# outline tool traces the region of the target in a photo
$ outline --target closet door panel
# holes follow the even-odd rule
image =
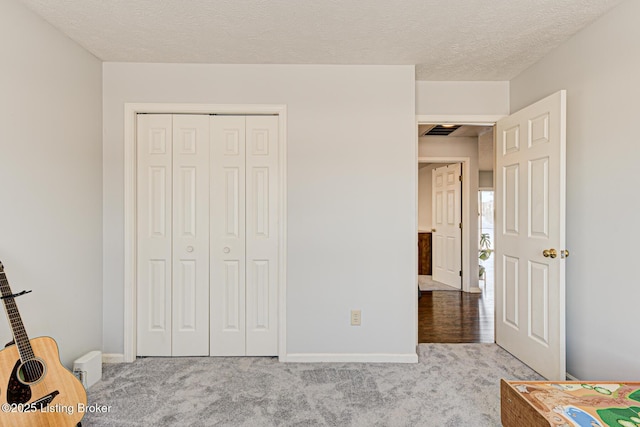
[[[210,120],[211,150],[211,179],[210,183],[211,199],[210,215],[211,227],[210,263],[211,291],[210,306],[211,332],[210,355],[215,356],[242,356],[246,354],[245,335],[246,328],[245,293],[245,220],[245,116],[212,116]]]
[[[145,114],[137,116],[137,155],[138,159],[137,178],[137,264],[137,355],[171,356],[172,312],[171,302],[172,296],[172,185],[172,115],[149,115]]]
[[[247,265],[246,272],[246,356],[270,356],[278,354],[278,314],[277,310],[278,296],[278,199],[278,116],[246,116],[246,261]]]
[[[209,354],[209,164],[209,115],[173,115],[173,276],[172,319],[173,327],[172,356],[204,356]]]

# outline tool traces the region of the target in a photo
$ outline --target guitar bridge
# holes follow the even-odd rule
[[[56,390],[51,393],[43,397],[36,400],[29,404],[31,406],[35,409],[40,410],[45,407],[48,406],[59,393],[60,392]]]

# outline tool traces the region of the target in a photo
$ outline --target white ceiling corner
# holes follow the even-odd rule
[[[509,80],[581,29],[618,4],[622,0],[455,0],[269,0],[21,0],[29,7],[103,61],[248,64],[395,64],[416,65],[417,80]]]

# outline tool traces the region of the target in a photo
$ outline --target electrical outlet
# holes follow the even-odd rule
[[[351,325],[354,326],[360,326],[361,324],[361,310],[351,310]]]

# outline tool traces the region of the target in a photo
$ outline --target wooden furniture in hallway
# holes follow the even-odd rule
[[[432,236],[432,232],[419,232],[418,235],[419,259],[419,268],[418,275],[432,275],[432,256],[431,252]]]

